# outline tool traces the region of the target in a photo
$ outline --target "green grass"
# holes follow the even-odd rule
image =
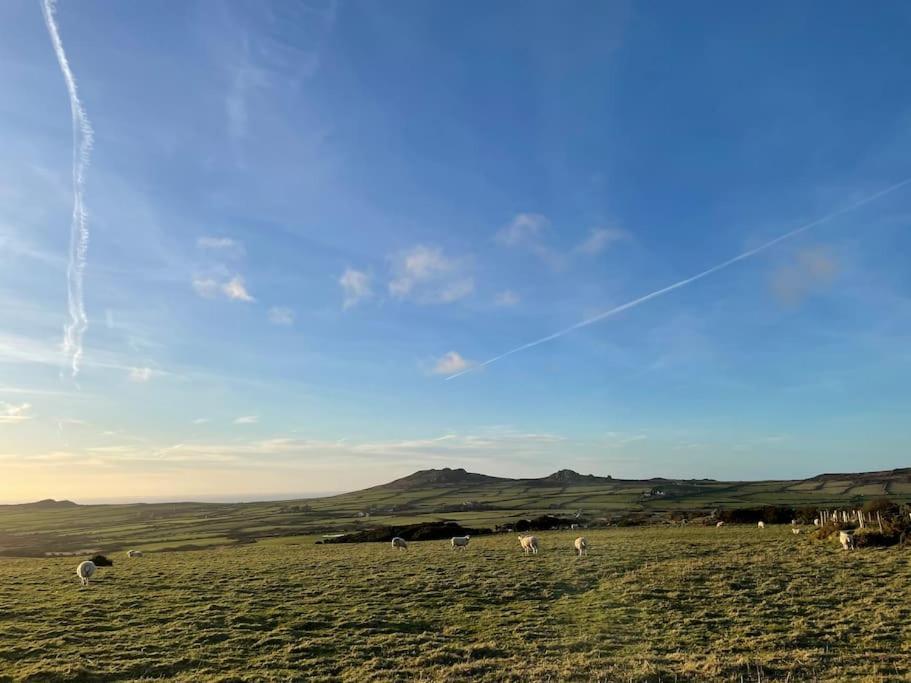
[[[450,519],[472,527],[486,527],[547,513],[567,516],[579,510],[592,519],[628,512],[656,513],[705,510],[720,507],[752,507],[770,504],[833,506],[859,504],[856,496],[871,498],[883,495],[885,487],[897,502],[911,499],[911,473],[901,470],[893,474],[841,475],[836,479],[797,481],[728,482],[709,481],[657,482],[620,481],[568,484],[527,480],[511,480],[406,489],[382,487],[316,500],[238,504],[204,504],[102,505],[47,509],[29,506],[0,506],[0,556],[33,556],[92,548],[111,553],[131,547],[182,548],[192,545],[231,545],[278,536],[294,536]],[[470,500],[494,507],[489,510],[453,510]],[[642,495],[656,485],[667,490],[667,497],[646,499]],[[292,506],[309,505],[309,511],[294,511]],[[369,520],[356,515],[370,510]]]
[[[723,527],[587,530],[592,553],[584,560],[573,557],[570,532],[542,533],[540,556],[524,557],[513,534],[473,539],[467,552],[453,552],[441,541],[412,544],[408,553],[395,553],[385,544],[314,546],[312,537],[273,539],[261,543],[195,552],[152,553],[133,561],[116,555],[114,568],[100,569],[89,588],[79,588],[74,559],[0,559],[0,681],[173,679],[186,681],[245,680],[641,681],[706,680],[753,681],[838,680],[911,681],[911,567],[907,551],[896,548],[843,553],[832,543],[792,536],[788,528]]]

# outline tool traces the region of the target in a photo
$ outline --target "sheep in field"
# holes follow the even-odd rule
[[[394,537],[391,542],[391,545],[393,549],[407,550],[408,546],[407,542],[403,538],[399,537]]]
[[[854,536],[852,533],[844,531],[839,531],[839,540],[844,551],[845,550],[850,550],[855,548],[855,541]]]
[[[574,542],[574,547],[579,557],[581,557],[587,554],[587,540],[583,537],[577,537]]]
[[[143,552],[139,550],[129,550],[126,554],[128,558],[138,558],[143,556]]]
[[[83,561],[76,567],[76,573],[79,577],[83,586],[88,586],[90,577],[96,572],[96,565],[91,561]]]
[[[459,537],[451,537],[451,549],[460,548],[458,549],[463,550],[469,545],[470,535]]]
[[[765,524],[764,521],[759,521],[757,526],[758,526],[759,529],[763,529],[765,528]]]
[[[534,554],[538,554],[538,541],[536,537],[531,535],[519,535],[518,538],[524,554],[528,555],[529,553]]]
[[[719,528],[724,526],[724,521],[719,521],[716,523],[716,527]]]
[[[801,533],[801,529],[798,527],[794,527],[793,529],[792,527],[792,532],[794,535],[798,535]]]

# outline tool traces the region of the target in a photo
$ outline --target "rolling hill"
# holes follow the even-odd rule
[[[189,503],[105,505],[77,505],[68,501],[41,501],[32,504],[0,506],[0,556],[39,556],[95,550],[109,552],[131,547],[154,551],[233,545],[277,537],[310,536],[369,528],[387,524],[399,525],[433,521],[457,521],[469,527],[489,527],[532,516],[582,514],[592,519],[610,520],[633,513],[642,517],[670,513],[698,514],[715,508],[754,507],[770,504],[828,507],[854,505],[867,499],[888,496],[897,501],[911,501],[911,468],[865,473],[829,473],[802,480],[728,482],[704,479],[692,480],[658,478],[635,481],[580,473],[565,468],[545,477],[512,479],[469,472],[462,468],[425,469],[383,485],[335,496],[305,500],[235,504]]]

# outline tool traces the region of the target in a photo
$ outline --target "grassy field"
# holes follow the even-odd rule
[[[911,469],[891,472],[854,475],[829,475],[802,481],[723,482],[708,480],[671,481],[667,480],[607,480],[562,482],[543,479],[519,480],[500,479],[467,483],[434,484],[410,481],[408,486],[393,484],[337,496],[304,501],[227,504],[188,503],[78,506],[0,506],[0,556],[31,556],[91,550],[113,552],[127,548],[161,551],[238,544],[265,538],[339,532],[383,525],[452,520],[477,529],[548,513],[567,516],[579,511],[592,520],[624,513],[690,512],[728,507],[752,507],[770,504],[827,506],[858,505],[860,500],[886,495],[898,502],[911,500]],[[662,490],[664,496],[648,497],[653,488]]]
[[[852,680],[911,681],[911,567],[906,549],[841,552],[835,544],[792,535],[787,527],[587,529],[592,549],[588,558],[575,559],[571,547],[574,532],[540,533],[542,553],[525,558],[513,534],[475,538],[466,552],[451,551],[443,541],[413,543],[408,552],[394,552],[386,544],[314,545],[311,538],[279,538],[237,547],[150,554],[134,561],[118,555],[112,568],[100,569],[89,588],[79,587],[73,558],[0,560],[0,681],[173,679],[189,681],[267,680],[624,681],[722,680],[737,681]]]

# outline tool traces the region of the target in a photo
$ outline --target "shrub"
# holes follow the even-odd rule
[[[899,505],[887,498],[883,497],[870,500],[865,503],[863,507],[864,512],[874,514],[879,513],[884,517],[890,517],[899,514]]]

